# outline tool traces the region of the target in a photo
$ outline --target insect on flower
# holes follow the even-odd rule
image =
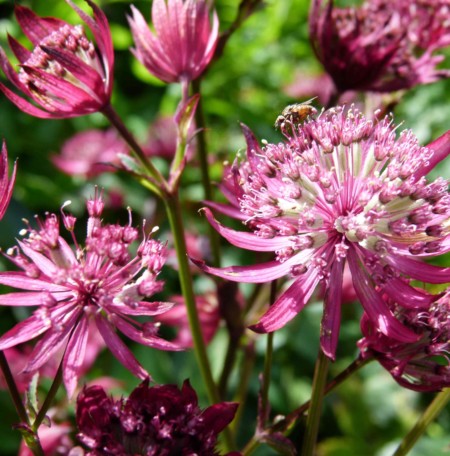
[[[296,103],[285,107],[282,112],[277,118],[274,125],[276,129],[283,129],[286,122],[293,124],[298,124],[302,122],[307,119],[307,117],[317,114],[317,109],[311,105],[312,101],[318,97],[314,97],[302,103]]]

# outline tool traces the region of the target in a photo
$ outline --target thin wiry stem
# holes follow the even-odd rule
[[[313,382],[313,387],[310,406],[308,412],[306,427],[301,455],[304,456],[313,456],[317,438],[319,427],[326,382],[329,363],[329,360],[320,348],[316,363]]]
[[[438,393],[411,430],[405,437],[393,455],[394,456],[406,456],[415,444],[424,433],[428,426],[440,413],[450,400],[450,388],[447,388]]]

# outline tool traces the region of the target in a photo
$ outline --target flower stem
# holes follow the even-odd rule
[[[165,206],[172,232],[177,256],[179,271],[179,276],[182,292],[187,309],[189,322],[194,344],[194,350],[210,403],[214,404],[220,402],[219,394],[213,378],[202,333],[196,305],[195,297],[193,289],[187,254],[182,215],[178,193],[176,192],[164,198]],[[224,436],[225,444],[228,448],[232,448],[231,434],[225,430],[222,435]]]
[[[31,427],[34,432],[36,432],[44,419],[45,419],[47,411],[48,411],[53,401],[62,382],[63,376],[63,358],[60,363],[59,367],[49,391]]]
[[[270,412],[269,399],[269,391],[273,354],[273,344],[274,332],[267,334],[266,354],[265,357],[261,388],[261,399],[260,420],[259,424],[260,430],[264,429]],[[273,280],[271,283],[270,296],[270,306],[275,302],[277,285],[277,281]]]
[[[349,377],[361,368],[374,359],[372,358],[367,358],[363,359],[359,357],[341,372],[330,382],[326,386],[324,390],[324,395],[326,395],[332,391],[341,384]],[[308,400],[299,407],[287,415],[283,420],[279,421],[271,427],[271,432],[286,432],[298,418],[302,415],[309,409],[312,400]]]
[[[11,397],[20,420],[25,424],[30,424],[28,416],[25,408],[22,402],[22,399],[18,390],[13,376],[6,358],[3,351],[0,351],[0,367],[8,387]]]
[[[428,426],[440,413],[450,400],[450,388],[447,388],[438,393],[411,430],[405,437],[393,455],[394,456],[406,456],[408,453],[423,434]]]
[[[196,128],[198,129],[198,133],[196,137],[198,158],[200,164],[201,178],[204,194],[204,199],[209,201],[213,199],[211,181],[209,173],[207,144],[206,141],[206,126],[202,100],[200,96],[196,109],[195,116]],[[210,224],[208,230],[213,263],[213,266],[220,267],[220,244],[218,234]],[[200,94],[201,90],[201,83],[200,79],[197,79],[192,82],[192,92],[195,94]]]
[[[309,409],[301,455],[304,456],[313,456],[318,433],[323,400],[325,391],[325,387],[329,363],[329,360],[320,348],[315,368],[311,401]]]

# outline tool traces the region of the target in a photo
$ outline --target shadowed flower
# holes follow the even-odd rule
[[[56,167],[68,175],[81,175],[87,177],[93,177],[105,172],[115,171],[114,164],[119,164],[119,154],[127,154],[128,148],[124,141],[120,138],[115,130],[110,129],[105,131],[97,130],[87,130],[76,134],[64,143],[60,154],[52,156],[52,160]]]
[[[396,381],[402,386],[417,391],[438,391],[444,388],[450,387],[450,329],[449,325],[450,315],[450,293],[448,289],[445,294],[432,304],[429,309],[418,311],[414,309],[407,309],[394,307],[395,312],[400,321],[418,334],[419,338],[415,343],[404,344],[392,339],[379,332],[373,325],[369,318],[364,313],[361,323],[361,329],[364,336],[358,343],[363,358],[376,358],[384,368],[388,370]]]
[[[39,18],[32,10],[16,4],[15,9],[16,18],[24,33],[35,47],[30,51],[9,35],[9,44],[20,64],[20,69],[17,74],[7,58],[4,50],[0,48],[0,66],[11,83],[27,97],[31,98],[39,107],[31,103],[0,83],[0,90],[21,110],[31,115],[42,118],[65,118],[83,115],[99,111],[109,104],[113,82],[113,72],[114,58],[112,41],[108,23],[105,15],[91,0],[85,0],[94,11],[94,18],[90,17],[70,0],[66,0],[88,26],[92,33],[98,47],[94,49],[94,44],[87,39],[84,29],[81,25],[73,26],[60,19],[49,17]]]
[[[199,77],[211,60],[216,47],[218,36],[218,22],[217,13],[213,13],[212,27],[209,16],[208,3],[204,0],[154,0],[152,6],[152,20],[156,33],[151,32],[142,14],[132,5],[132,16],[128,18],[136,48],[131,50],[137,59],[156,77],[167,83],[180,82],[185,85]]]
[[[443,61],[444,56],[433,54],[438,50],[450,44],[449,3],[445,0],[399,0],[394,2],[387,0],[367,0],[359,7],[336,8],[332,0],[313,0],[310,16],[310,35],[313,48],[318,58],[334,82],[337,91],[341,93],[348,90],[366,90],[388,92],[403,89],[407,89],[419,84],[427,84],[450,75],[450,71],[436,69],[437,64]]]
[[[177,137],[178,133],[177,129],[177,125],[173,117],[160,117],[153,123],[151,125],[148,132],[148,138],[143,148],[144,152],[149,156],[155,156],[163,158],[170,161],[174,159],[177,147]],[[194,155],[195,147],[193,147],[193,139],[191,139],[187,145],[186,156],[186,160],[190,161]],[[192,122],[189,132],[190,139],[193,137],[194,131],[194,125]]]
[[[2,147],[0,161],[0,220],[2,219],[6,211],[11,199],[16,175],[17,165],[15,164],[10,179],[8,176],[8,158],[6,144],[7,143],[3,142]]]
[[[98,456],[106,454],[125,456],[166,456],[191,455],[214,456],[219,454],[215,449],[218,434],[231,422],[234,417],[238,404],[224,402],[213,405],[202,411],[199,407],[196,393],[186,379],[181,390],[176,385],[166,385],[148,386],[148,381],[144,382],[131,393],[128,399],[114,400],[108,397],[101,387],[95,386],[84,389],[78,396],[76,418],[79,431],[78,438],[90,450],[86,454],[92,456]]]
[[[239,266],[213,268],[197,262],[204,270],[232,281],[261,283],[287,276],[294,281],[252,329],[258,332],[271,332],[282,327],[303,309],[319,282],[325,284],[324,310],[321,331],[321,346],[327,356],[334,359],[340,324],[344,266],[349,265],[356,294],[372,323],[384,334],[401,342],[413,342],[419,336],[399,322],[381,296],[385,293],[393,301],[409,308],[427,308],[434,297],[410,286],[406,277],[436,283],[444,283],[450,281],[450,270],[425,264],[421,259],[450,251],[450,200],[447,181],[440,179],[428,184],[424,176],[435,164],[450,152],[449,132],[427,147],[420,147],[411,131],[405,129],[397,138],[391,118],[370,121],[355,109],[334,108],[323,112],[316,118],[307,118],[303,124],[285,126],[283,131],[287,141],[260,147],[251,131],[243,126],[247,144],[247,158],[236,161],[226,177],[227,183],[224,187],[233,207],[225,207],[224,212],[243,221],[252,232],[240,232],[224,227],[214,219],[209,209],[205,209],[205,214],[214,228],[232,244],[250,250],[276,253],[275,261],[254,266]],[[222,205],[215,203],[210,206],[222,211]]]
[[[76,242],[74,233],[75,217],[62,212],[63,224],[73,237],[75,252],[60,235],[59,219],[53,214],[48,214],[43,222],[38,219],[38,229],[28,228],[22,232],[24,239],[17,242],[19,246],[9,249],[6,256],[23,271],[17,272],[0,272],[0,284],[24,290],[0,295],[0,305],[21,306],[40,306],[33,314],[0,337],[0,351],[40,337],[29,357],[25,372],[36,372],[63,348],[63,378],[69,397],[74,393],[87,352],[87,344],[91,321],[96,328],[113,354],[124,366],[141,379],[149,376],[116,333],[116,328],[135,342],[163,350],[178,350],[178,346],[164,340],[157,336],[158,325],[151,322],[144,323],[137,321],[132,317],[157,315],[169,309],[173,304],[161,302],[148,302],[143,300],[162,290],[163,282],[156,280],[166,258],[166,247],[158,241],[146,238],[139,245],[136,256],[129,254],[129,247],[138,237],[138,231],[129,224],[125,226],[100,223],[104,203],[98,195],[86,203],[89,215],[85,247]]]
[[[165,325],[178,329],[177,336],[173,341],[182,347],[188,348],[193,347],[193,341],[188,318],[187,309],[183,296],[171,296],[170,300],[176,304],[165,313],[155,317],[155,320]],[[209,344],[217,331],[220,321],[219,303],[215,292],[210,291],[202,295],[196,297],[196,303],[198,315],[205,344]]]

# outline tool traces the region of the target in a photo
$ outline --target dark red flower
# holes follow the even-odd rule
[[[78,439],[91,450],[85,454],[92,456],[108,455],[133,456],[141,455],[150,456],[167,456],[192,455],[213,456],[219,454],[215,449],[218,434],[231,422],[234,417],[238,404],[225,402],[213,405],[202,411],[199,407],[196,393],[186,379],[181,389],[174,385],[149,386],[146,380],[132,392],[128,399],[115,400],[107,396],[103,388],[96,386],[85,388],[78,397],[76,418],[79,431]]]

